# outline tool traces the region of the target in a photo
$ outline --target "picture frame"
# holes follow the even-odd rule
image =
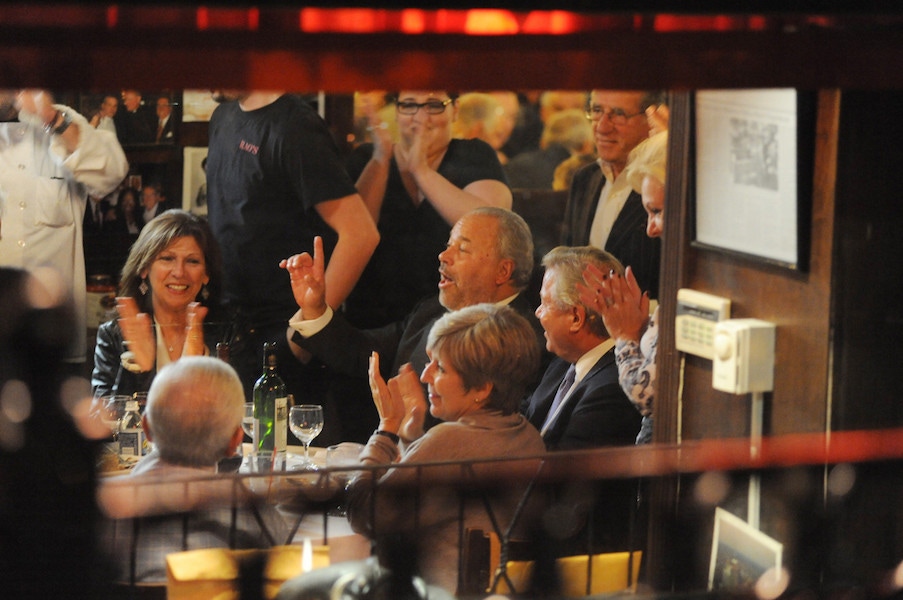
[[[182,93],[182,99],[183,107],[182,118],[183,122],[209,122],[211,115],[218,104],[213,98],[211,90],[207,89],[185,89]]]
[[[208,147],[190,147],[186,146],[183,150],[183,174],[182,209],[197,215],[207,215],[206,192],[206,176],[204,168],[204,164],[208,151]]]
[[[767,573],[771,576],[778,577],[781,571],[783,555],[783,544],[766,535],[735,515],[717,506],[715,512],[712,546],[708,577],[708,591],[725,590],[735,591],[751,589],[761,577]]]
[[[77,109],[93,125],[92,120],[98,112],[105,97],[112,96],[119,100],[111,126],[101,124],[101,128],[113,130],[124,149],[145,149],[176,145],[179,129],[182,120],[182,99],[180,93],[169,90],[143,90],[126,89],[95,92],[79,92]],[[158,114],[157,103],[165,98],[171,110],[165,127],[158,128]],[[140,102],[134,112],[129,112],[126,105],[126,95]]]
[[[789,269],[804,271],[808,269],[811,231],[811,205],[815,128],[815,94],[790,88],[770,89],[702,90],[695,92],[693,106],[692,148],[695,153],[695,171],[692,175],[694,191],[693,203],[694,247],[721,252]]]

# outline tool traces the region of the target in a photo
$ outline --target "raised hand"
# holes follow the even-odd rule
[[[397,434],[405,417],[405,406],[398,382],[393,377],[388,385],[380,373],[379,354],[374,351],[371,355],[369,361],[368,376],[373,399],[380,418],[379,429]]]
[[[402,423],[399,436],[407,442],[413,441],[424,435],[424,424],[428,405],[421,382],[417,373],[409,363],[405,363],[399,370],[399,374],[389,380],[390,391],[396,385],[405,407],[405,418]]]
[[[203,322],[208,312],[208,308],[197,302],[193,302],[188,305],[187,312],[186,336],[181,356],[197,356],[204,355],[206,351],[206,347],[204,341]]]
[[[317,235],[314,239],[314,253],[312,257],[308,252],[297,254],[281,261],[280,266],[288,271],[295,300],[302,311],[303,318],[307,320],[316,319],[326,311],[325,263],[322,238]]]
[[[25,89],[18,94],[16,100],[16,104],[19,111],[19,120],[30,124],[35,127],[41,128],[52,120],[56,115],[56,109],[53,104],[53,98],[49,92],[37,89]]]
[[[121,330],[126,347],[132,354],[132,360],[144,371],[150,371],[154,366],[156,355],[156,337],[154,333],[151,317],[146,313],[140,313],[135,299],[130,297],[117,297],[117,309],[119,316],[118,323]]]
[[[382,121],[375,107],[372,102],[366,102],[363,106],[363,114],[367,117],[368,127],[374,147],[373,154],[374,159],[380,161],[387,161],[391,158],[394,144],[387,122]]]
[[[577,284],[581,302],[601,315],[607,330],[612,338],[638,341],[649,320],[649,298],[639,287],[631,267],[627,267],[623,277],[614,272],[605,273],[594,265],[587,265],[584,271],[584,284]]]
[[[663,104],[646,107],[646,112],[647,120],[650,128],[649,137],[668,130],[669,122],[669,110],[668,106]]]
[[[415,175],[431,169],[428,153],[431,140],[436,136],[430,126],[426,123],[420,123],[411,128],[410,135],[403,139],[401,143],[395,146],[395,158],[401,173],[407,172]]]

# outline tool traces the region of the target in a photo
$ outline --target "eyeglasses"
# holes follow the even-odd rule
[[[452,103],[454,99],[448,99],[444,101],[436,100],[430,100],[420,103],[409,101],[401,101],[396,103],[396,108],[399,113],[405,115],[415,115],[421,108],[425,109],[427,114],[436,115],[444,113],[446,106]]]
[[[620,126],[625,125],[630,118],[644,114],[644,110],[636,113],[630,114],[620,108],[608,108],[598,105],[594,105],[587,108],[585,111],[586,118],[593,122],[599,122],[606,114],[613,125]]]

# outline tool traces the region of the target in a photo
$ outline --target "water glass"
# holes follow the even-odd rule
[[[322,406],[318,405],[300,405],[291,407],[289,417],[289,426],[292,432],[304,445],[304,460],[301,468],[310,468],[312,463],[309,457],[309,445],[322,431],[324,424],[324,419]]]

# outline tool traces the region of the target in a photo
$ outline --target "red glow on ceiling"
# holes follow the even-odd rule
[[[237,9],[198,7],[196,14],[196,26],[198,30],[218,29],[233,30],[244,30],[255,31],[259,29],[260,13],[259,8]]]
[[[208,11],[206,7],[199,7],[197,10],[196,22],[197,24],[197,29],[202,31],[208,29],[209,25],[209,15]]]
[[[787,21],[779,17],[756,15],[677,14],[580,12],[562,10],[448,9],[319,8],[315,7],[293,8],[200,6],[191,8],[173,6],[116,4],[90,6],[52,5],[35,4],[26,6],[0,5],[0,25],[5,27],[87,29],[102,27],[108,30],[175,30],[216,31],[220,30],[243,31],[298,31],[306,33],[375,34],[386,33],[491,36],[527,34],[532,35],[559,35],[648,30],[659,32],[753,31],[782,30]],[[830,17],[804,16],[796,20],[809,26],[826,27],[834,22]]]
[[[577,30],[578,22],[577,15],[566,11],[532,11],[526,15],[522,27],[522,33],[529,34],[549,34],[558,35],[571,33]]]
[[[426,29],[426,21],[424,11],[416,9],[408,9],[401,11],[401,32],[408,34],[416,34],[423,33]]]
[[[106,14],[106,22],[107,28],[111,29],[116,27],[118,23],[118,8],[116,5],[112,5],[107,7]]]
[[[511,11],[505,10],[472,9],[467,11],[464,29],[464,33],[471,35],[512,35],[520,32],[520,26],[516,17]]]
[[[582,26],[576,14],[563,11],[534,11],[527,13],[518,13],[508,10],[473,9],[469,10],[454,10],[446,9],[432,10],[412,9],[394,10],[358,8],[342,9],[303,8],[299,12],[299,30],[309,33],[366,33],[397,32],[414,35],[426,33],[447,34],[463,34],[479,36],[498,35],[512,35],[521,33],[542,34],[563,34],[576,32]]]
[[[741,16],[743,17],[721,15],[690,16],[661,14],[655,16],[653,27],[655,31],[663,32],[678,31],[721,31],[744,30],[762,30],[767,28],[768,22],[766,18],[761,16]]]
[[[299,27],[301,31],[312,33],[327,32],[356,33],[366,33],[384,30],[384,23],[387,11],[375,9],[359,8],[329,9],[311,8],[300,9],[299,20]]]

